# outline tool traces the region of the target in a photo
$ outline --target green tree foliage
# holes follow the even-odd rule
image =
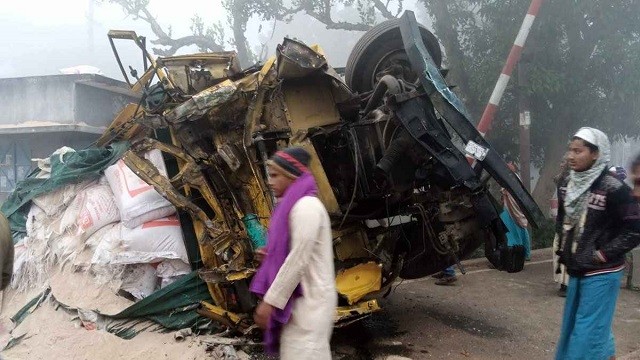
[[[566,142],[572,133],[582,126],[598,127],[612,136],[619,135],[639,136],[640,108],[640,45],[640,0],[614,1],[547,0],[543,4],[529,36],[521,61],[526,62],[528,85],[524,90],[531,100],[532,124],[531,129],[533,161],[542,166],[541,178],[534,192],[539,204],[546,205],[553,189],[552,178],[563,155]],[[470,80],[470,96],[475,97],[480,104],[486,104],[531,0],[448,0],[447,5],[453,23],[457,31],[466,71]],[[489,137],[501,153],[517,154],[517,106],[516,79],[513,79],[506,91]]]

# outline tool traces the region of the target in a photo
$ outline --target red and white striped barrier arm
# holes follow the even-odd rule
[[[477,128],[484,137],[490,128],[498,108],[499,103],[503,95],[505,89],[510,79],[513,69],[520,59],[523,48],[532,25],[538,12],[543,0],[532,0],[526,15],[511,49],[501,73],[482,116]]]

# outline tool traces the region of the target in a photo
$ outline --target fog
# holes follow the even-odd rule
[[[0,30],[4,36],[0,38],[0,77],[15,77],[58,74],[59,69],[79,65],[90,65],[100,68],[105,75],[121,79],[121,75],[107,39],[107,32],[112,29],[134,30],[140,35],[153,37],[148,25],[125,14],[120,6],[91,0],[66,0],[59,2],[36,0],[28,0],[20,2],[11,2],[0,7]],[[163,26],[171,25],[175,33],[185,33],[189,30],[190,20],[195,10],[206,8],[215,14],[215,1],[181,1],[181,4],[193,5],[195,7],[156,7],[152,4],[151,8]],[[139,57],[138,52],[132,49],[124,50],[124,57],[133,56]]]
[[[0,7],[0,30],[3,35],[0,39],[0,78],[58,74],[60,69],[80,65],[96,66],[107,76],[118,79],[122,77],[108,42],[107,33],[110,29],[133,30],[151,40],[156,39],[148,24],[125,14],[119,5],[93,0],[66,0],[58,2],[43,0],[11,1]],[[344,66],[350,50],[362,33],[354,31],[327,30],[324,25],[308,16],[298,15],[289,23],[261,22],[254,18],[249,22],[246,33],[251,49],[257,53],[265,42],[268,55],[273,54],[276,46],[284,36],[294,37],[309,43],[319,43],[324,49],[331,64],[336,67]],[[149,9],[165,29],[171,28],[173,37],[190,35],[191,20],[196,13],[208,24],[218,22],[227,27],[226,14],[219,1],[203,0],[183,0],[179,2],[151,0]],[[140,58],[139,52],[131,46],[120,46],[121,56],[127,61]],[[422,10],[410,6],[406,8],[416,10],[419,20],[424,22],[426,18]],[[179,49],[178,54],[198,51],[194,46]],[[349,9],[337,9],[348,14]],[[232,49],[232,45],[226,44],[226,49]],[[232,30],[227,28],[229,38]],[[358,16],[352,8],[353,16]]]

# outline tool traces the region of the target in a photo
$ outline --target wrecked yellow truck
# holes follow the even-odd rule
[[[367,33],[353,49],[343,77],[328,64],[321,48],[285,38],[276,55],[261,64],[242,70],[234,52],[209,53],[153,58],[134,31],[111,31],[108,36],[125,79],[141,97],[140,103],[127,105],[97,143],[102,146],[126,139],[132,144],[122,160],[177,208],[186,240],[198,245],[189,249],[189,259],[207,285],[214,303],[205,303],[198,313],[233,327],[243,322],[256,304],[247,287],[256,266],[252,251],[265,244],[265,231],[275,202],[267,187],[265,162],[276,150],[289,146],[301,146],[312,154],[311,169],[319,185],[320,197],[331,216],[339,298],[336,320],[340,325],[359,319],[379,309],[378,299],[388,294],[395,280],[424,277],[460,261],[482,245],[488,258],[499,269],[517,272],[523,255],[509,251],[495,201],[488,193],[487,182],[491,177],[508,190],[534,225],[542,216],[531,197],[501,158],[475,129],[466,110],[445,81],[440,48],[437,39],[408,12],[402,18],[380,24]],[[114,43],[132,40],[142,51],[146,67],[139,78],[133,68],[129,75]],[[162,151],[170,176],[165,177],[142,155],[153,148]]]

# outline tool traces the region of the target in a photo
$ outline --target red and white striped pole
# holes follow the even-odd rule
[[[501,73],[482,116],[477,128],[483,137],[488,131],[498,109],[499,103],[503,95],[505,89],[510,79],[513,70],[520,58],[523,48],[532,25],[538,12],[543,0],[532,0],[528,10]]]

